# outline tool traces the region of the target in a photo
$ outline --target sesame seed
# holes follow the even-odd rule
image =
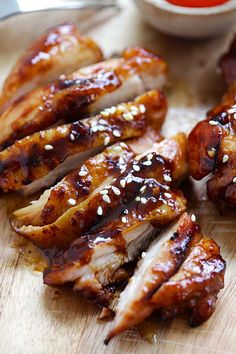
[[[110,140],[110,137],[108,136],[106,136],[104,140],[104,144],[105,146],[109,144]]]
[[[114,106],[113,105],[110,109],[110,113],[113,114],[116,112],[116,107]]]
[[[124,119],[128,121],[133,120],[133,116],[129,111],[128,113],[124,113],[123,116]]]
[[[234,183],[236,183],[236,177],[234,177],[232,181]]]
[[[121,219],[121,220],[123,223],[127,223],[127,219],[124,215]]]
[[[114,148],[112,148],[116,151],[118,151],[122,150],[121,146],[119,144],[118,146],[114,146]]]
[[[107,117],[108,117],[110,113],[107,111],[105,110],[100,113],[102,115],[100,116]]]
[[[119,164],[124,164],[125,162],[122,156],[119,158]]]
[[[168,175],[164,174],[164,176],[163,177],[166,182],[171,182],[172,180],[172,178]]]
[[[146,188],[146,185],[144,185],[144,186],[140,188],[140,192],[144,192]]]
[[[131,110],[138,112],[138,107],[133,105],[132,107],[131,105]]]
[[[153,154],[151,153],[147,155],[147,159],[150,160],[153,158]]]
[[[116,137],[121,137],[121,134],[119,130],[115,129],[113,132],[113,135]]]
[[[127,184],[131,183],[133,180],[133,179],[130,175],[127,179]]]
[[[233,105],[228,111],[229,114],[233,114],[236,113],[236,105]]]
[[[111,187],[111,185],[108,185],[104,186],[104,189],[110,189]]]
[[[136,172],[140,171],[140,167],[138,165],[134,164],[133,167],[134,171],[138,171]]]
[[[110,204],[111,202],[110,197],[109,196],[105,194],[105,196],[104,194],[102,198],[106,203]]]
[[[88,171],[84,170],[82,170],[79,172],[79,176],[83,177],[87,175],[88,173]]]
[[[125,142],[120,142],[120,146],[124,148],[128,148],[127,144],[123,143]]]
[[[108,190],[104,189],[100,191],[100,195],[101,193],[103,195],[108,194]]]
[[[99,124],[104,125],[108,124],[107,123],[107,121],[103,119],[99,119]]]
[[[70,206],[75,206],[76,204],[76,200],[72,198],[71,197],[68,201],[68,204],[72,205]]]
[[[169,193],[164,193],[165,197],[168,198],[168,199],[172,197],[173,196]]]
[[[145,257],[147,253],[146,252],[142,252],[141,257],[144,258]]]
[[[100,205],[97,209],[97,214],[101,216],[103,214],[103,210],[101,206]]]
[[[213,120],[211,120],[210,119],[209,124],[213,126],[218,125],[218,122]]]
[[[98,131],[105,131],[106,129],[107,128],[102,125],[100,125],[97,127]]]
[[[125,110],[124,106],[120,105],[118,105],[117,108],[120,112],[125,112]]]
[[[191,216],[191,221],[194,222],[196,221],[196,217],[193,213]]]
[[[94,126],[91,128],[92,132],[96,133],[98,131],[98,127],[96,126]]]
[[[236,114],[235,112],[233,117],[236,121]]]
[[[117,187],[113,186],[112,187],[112,191],[113,191],[115,195],[119,196],[121,193],[119,189]]]
[[[140,106],[139,104],[139,109],[141,113],[145,113],[146,109],[146,108],[142,103]]]
[[[143,165],[148,166],[152,165],[152,161],[148,161],[150,160],[143,162]]]
[[[73,141],[75,140],[75,137],[71,132],[70,136],[70,140]]]
[[[120,182],[120,185],[123,187],[121,188],[125,188],[126,182],[125,178],[124,180],[123,178]]]
[[[48,144],[44,146],[44,149],[48,151],[53,149],[53,146],[49,144]]]
[[[222,162],[225,163],[229,160],[229,156],[226,154],[225,154],[222,159]]]
[[[136,201],[140,201],[141,200],[140,196],[137,196],[135,199]]]
[[[147,202],[147,199],[143,197],[141,199],[141,203],[144,204],[148,203]]]

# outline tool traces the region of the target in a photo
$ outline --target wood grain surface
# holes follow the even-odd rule
[[[0,354],[25,353],[61,353],[78,354],[127,353],[186,353],[236,353],[236,212],[230,212],[221,217],[213,206],[206,200],[204,184],[198,184],[187,181],[183,187],[189,200],[189,210],[194,211],[202,225],[205,234],[213,238],[221,245],[222,253],[227,262],[227,267],[224,290],[220,294],[217,308],[211,319],[206,323],[195,329],[189,328],[184,317],[165,322],[158,323],[154,320],[145,324],[141,329],[152,328],[153,344],[142,339],[136,329],[128,331],[111,342],[107,348],[102,344],[111,323],[98,322],[97,316],[100,312],[97,308],[69,290],[56,290],[43,285],[41,271],[44,265],[40,257],[32,245],[25,243],[10,231],[8,217],[12,210],[23,203],[22,199],[13,195],[0,195]],[[117,16],[95,28],[90,33],[102,46],[108,55],[131,45],[145,46],[161,54],[169,62],[170,72],[167,93],[169,101],[169,113],[163,131],[168,136],[178,131],[188,132],[195,122],[203,118],[206,110],[218,101],[224,90],[224,86],[216,71],[216,61],[229,43],[233,33],[220,38],[202,41],[186,41],[167,37],[156,32],[145,24],[130,1],[123,0],[124,10]],[[0,36],[2,40],[0,52],[0,79],[3,80],[18,54],[24,49],[19,35],[17,41],[9,42],[7,37],[10,33],[1,31]],[[26,37],[22,38],[23,43],[27,42]]]

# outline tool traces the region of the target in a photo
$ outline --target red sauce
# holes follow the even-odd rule
[[[210,7],[214,6],[221,5],[229,1],[230,0],[167,0],[168,2],[178,6],[187,7]]]

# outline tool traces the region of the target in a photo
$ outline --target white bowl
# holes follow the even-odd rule
[[[196,38],[211,37],[219,35],[226,32],[235,27],[236,23],[236,0],[231,0],[225,4],[217,6],[204,8],[190,8],[173,5],[164,0],[134,0],[140,11],[140,12],[146,21],[157,29],[168,34],[181,37]]]

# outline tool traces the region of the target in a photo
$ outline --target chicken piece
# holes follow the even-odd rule
[[[107,187],[105,182],[100,184],[98,188],[87,197],[83,202],[76,206],[69,209],[53,223],[43,226],[20,225],[13,218],[12,225],[16,232],[43,248],[58,247],[63,247],[74,239],[88,230],[99,221],[110,214],[115,208],[133,198],[134,198],[142,186],[145,191],[145,179],[156,179],[168,192],[170,183],[173,183],[171,175],[175,166],[171,160],[167,160],[154,152],[141,157],[142,158],[130,162],[127,169],[123,172],[123,161],[119,161],[121,170],[121,175]],[[141,193],[140,198],[143,198]]]
[[[224,211],[226,207],[236,207],[236,119],[236,65],[236,41],[234,41],[230,50],[222,59],[220,63],[225,78],[228,83],[234,82],[224,96],[221,104],[210,111],[206,119],[198,123],[189,135],[188,144],[188,150],[190,169],[190,173],[195,179],[199,180],[213,172],[212,176],[207,183],[207,191],[210,200],[216,204],[220,211]],[[229,75],[232,75],[232,81],[230,81]]]
[[[121,296],[117,306],[116,316],[113,327],[107,337],[105,342],[108,343],[110,339],[127,329],[140,323],[151,314],[154,310],[158,310],[159,315],[163,318],[172,317],[181,312],[188,310],[192,311],[191,323],[194,324],[199,324],[210,316],[214,310],[214,307],[218,292],[224,285],[224,277],[225,263],[220,254],[219,248],[213,240],[201,240],[202,236],[199,226],[185,213],[176,224],[171,227],[162,235],[158,239],[150,248],[143,259],[139,262],[137,270],[127,286]]]
[[[69,76],[65,76],[54,82],[24,95],[19,98],[1,115],[0,120],[1,137],[0,138],[0,148],[3,149],[12,144],[16,140],[53,125],[61,121],[73,121],[98,112],[106,107],[131,100],[135,97],[150,89],[154,89],[161,88],[165,82],[167,69],[164,61],[152,53],[141,48],[131,48],[124,51],[121,58],[113,59],[85,68],[78,70]]]
[[[76,26],[70,22],[53,27],[48,30],[32,44],[18,60],[6,80],[3,86],[2,93],[0,97],[0,111],[4,110],[15,100],[26,93],[36,88],[55,80],[62,74],[69,74],[83,66],[92,64],[102,60],[103,56],[101,51],[97,44],[91,39],[80,34]]]
[[[160,122],[161,124],[166,110],[162,95],[156,91],[155,100],[150,99],[149,94],[145,100],[145,95],[143,95],[132,102],[107,109],[100,114],[92,118],[88,118],[77,122],[36,133],[29,137],[24,138],[2,152],[0,152],[0,187],[3,191],[14,190],[20,190],[27,194],[31,194],[40,189],[46,186],[52,185],[56,180],[63,176],[84,161],[90,156],[95,154],[102,150],[107,144],[111,144],[117,141],[142,135],[145,131],[147,122],[153,118],[152,115],[156,116],[155,108],[159,110],[160,121],[155,123],[158,128]]]
[[[128,162],[134,157],[134,153],[127,144],[121,142],[106,148],[103,152],[89,159],[77,169],[68,174],[64,179],[53,187],[45,191],[37,201],[32,201],[29,205],[14,212],[13,215],[17,220],[18,224],[33,225],[38,225],[40,226],[52,223],[56,220],[68,209],[83,202],[92,192],[102,184],[110,184],[114,178],[120,174],[120,163],[122,163],[122,167],[126,168]]]
[[[81,291],[88,297],[103,305],[110,301],[111,295],[105,287],[114,281],[114,275],[117,269],[124,264],[134,259],[150,242],[159,232],[160,227],[170,222],[184,211],[186,202],[182,194],[177,191],[174,192],[170,191],[167,196],[165,190],[155,179],[148,179],[145,184],[146,188],[143,192],[141,199],[134,199],[124,207],[122,205],[116,212],[116,216],[91,233],[86,234],[75,241],[63,255],[61,261],[44,271],[44,283],[51,285],[61,285],[67,282],[75,282],[74,289]]]

